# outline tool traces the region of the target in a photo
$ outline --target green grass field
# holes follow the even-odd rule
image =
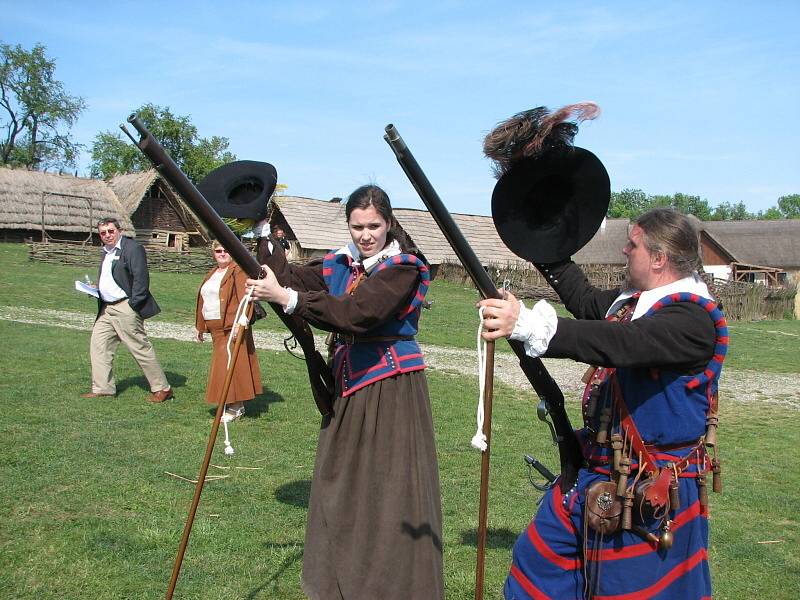
[[[198,472],[212,417],[202,401],[211,346],[156,339],[154,344],[178,398],[161,405],[146,404],[146,381],[126,350],[120,349],[115,364],[119,395],[115,399],[81,400],[89,382],[88,332],[0,321],[0,332],[6,349],[0,386],[0,431],[5,449],[0,455],[0,597],[18,599],[163,598],[195,486],[164,473],[193,478]],[[175,598],[299,599],[305,515],[319,419],[309,393],[303,364],[284,353],[259,351],[266,392],[253,402],[248,416],[231,427],[235,456],[225,457],[218,442],[211,473],[229,475],[205,486]],[[720,439],[725,472],[725,494],[711,496],[712,529],[711,562],[716,598],[794,598],[800,581],[800,504],[797,459],[800,436],[797,411],[776,406],[724,403]],[[473,596],[480,455],[468,445],[474,430],[476,379],[429,371],[443,494],[446,597],[465,600]],[[513,542],[535,511],[538,494],[528,483],[522,453],[531,453],[552,466],[557,459],[545,428],[536,420],[532,395],[500,386],[495,392],[487,564],[487,598],[499,598]],[[95,305],[72,290],[72,282],[86,270],[26,262],[23,246],[0,244],[0,305],[93,312]],[[798,373],[798,322],[733,324],[730,367]],[[434,309],[424,315],[425,342],[472,347],[475,291],[437,282],[433,285]],[[191,323],[198,276],[154,274],[152,288],[164,310],[158,319]],[[277,319],[266,319],[257,326],[276,327]]]

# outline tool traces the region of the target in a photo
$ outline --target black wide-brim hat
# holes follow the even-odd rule
[[[570,257],[593,237],[606,215],[610,199],[610,183],[608,173],[599,159],[589,151],[576,146],[560,151],[546,153],[540,156],[524,159],[517,163],[498,180],[492,196],[492,216],[499,237],[514,254],[532,262],[553,263]]]
[[[222,217],[241,219],[253,219],[257,221],[264,219],[267,215],[268,201],[274,192],[277,182],[277,172],[274,166],[265,162],[242,160],[226,164],[210,172],[197,186],[199,190],[218,214]]]

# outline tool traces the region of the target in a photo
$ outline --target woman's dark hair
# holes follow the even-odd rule
[[[388,196],[384,190],[376,185],[368,184],[358,188],[350,194],[345,206],[345,215],[348,222],[352,211],[356,209],[365,209],[372,206],[389,225],[387,233],[387,243],[396,240],[403,252],[414,254],[427,263],[422,253],[415,245],[393,216],[391,204]]]

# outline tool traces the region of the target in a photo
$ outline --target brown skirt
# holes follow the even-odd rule
[[[320,432],[310,498],[305,540],[302,583],[305,593],[314,600],[399,599],[443,599],[442,522],[439,475],[427,384],[424,372],[418,371],[385,379],[368,386],[348,397],[335,399],[333,417],[324,421]]]
[[[247,336],[239,348],[232,381],[226,399],[226,404],[251,400],[263,391],[260,375],[260,371],[251,331],[248,327],[245,334]],[[230,330],[223,330],[222,320],[207,320],[206,325],[211,333],[213,348],[206,394],[206,402],[210,404],[217,404],[222,392],[227,371],[227,365],[228,359],[226,345]]]

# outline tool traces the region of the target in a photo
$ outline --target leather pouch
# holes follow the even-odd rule
[[[621,500],[616,494],[616,483],[609,481],[600,481],[591,485],[586,491],[585,510],[585,517],[588,521],[588,525],[594,530],[605,535],[612,535],[620,531],[623,505]]]

